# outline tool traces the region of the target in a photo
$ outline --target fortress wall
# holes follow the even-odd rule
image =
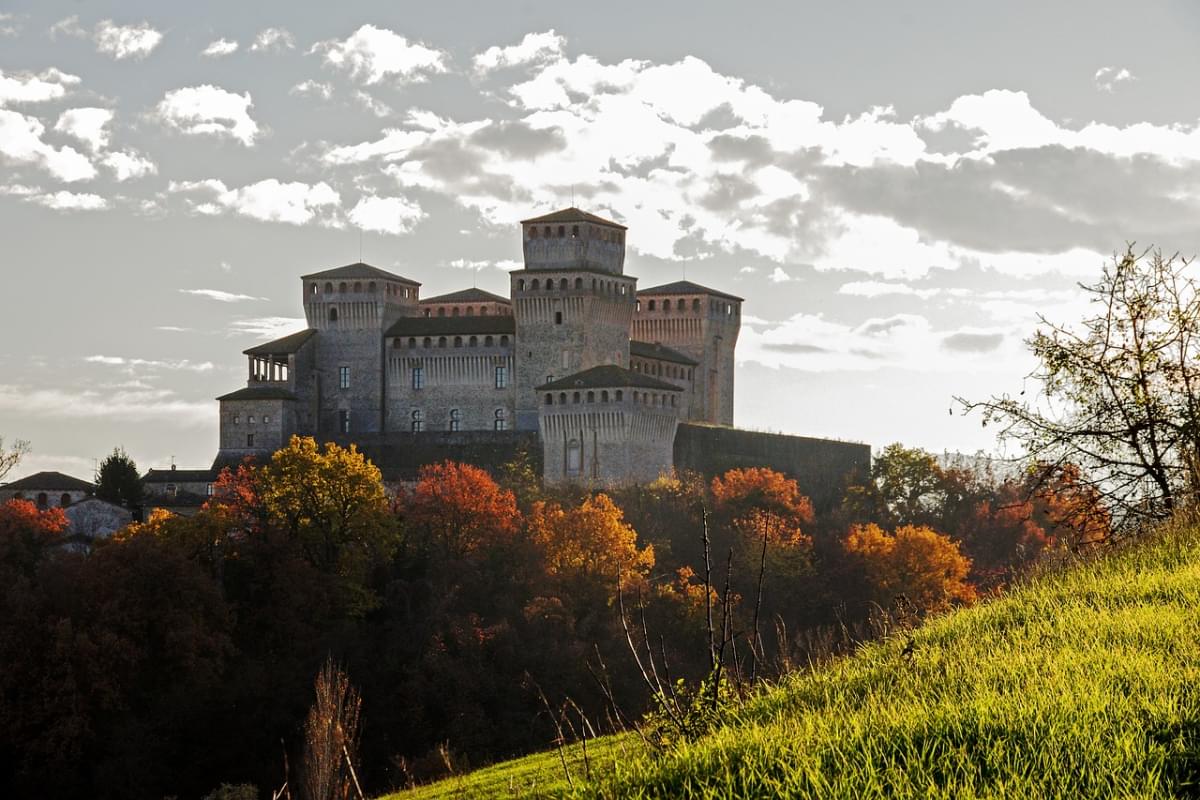
[[[710,478],[735,468],[768,467],[793,477],[818,510],[828,509],[840,501],[846,478],[856,470],[865,473],[870,469],[871,458],[870,445],[780,434],[763,433],[724,427],[679,423],[674,444],[674,460],[677,471],[694,471]]]
[[[353,443],[381,470],[386,483],[415,481],[423,465],[449,460],[475,465],[497,477],[502,466],[518,457],[522,451],[527,453],[536,473],[541,474],[541,446],[536,432],[518,432],[509,430],[504,432],[484,431],[464,431],[455,433],[444,431],[427,431],[422,433],[394,432],[379,436],[324,436],[321,441],[333,441],[343,446]]]
[[[460,411],[460,430],[494,430],[497,409],[503,409],[506,429],[515,428],[515,365],[511,346],[502,348],[468,347],[445,349],[393,349],[388,351],[387,398],[387,432],[411,432],[413,411],[421,411],[426,432],[449,431],[451,409]],[[423,370],[423,388],[413,389],[413,370],[418,367]],[[496,367],[506,368],[506,386],[496,389]]]

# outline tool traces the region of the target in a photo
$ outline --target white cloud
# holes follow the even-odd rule
[[[97,24],[94,34],[94,39],[98,51],[119,60],[128,58],[141,59],[150,54],[162,41],[163,35],[145,22],[137,25],[120,26],[107,19]]]
[[[330,83],[320,82],[310,79],[299,83],[292,87],[289,93],[294,95],[307,96],[315,96],[320,97],[325,100],[329,100],[332,96],[333,92],[333,87]]]
[[[60,35],[68,36],[78,38],[86,38],[87,34],[86,30],[79,25],[79,19],[78,15],[73,15],[55,22],[48,30],[48,34],[53,41]]]
[[[44,169],[58,179],[67,183],[94,178],[97,171],[88,158],[69,146],[55,148],[42,140],[45,129],[40,121],[14,111],[0,109],[0,158],[20,164],[32,164]]]
[[[29,198],[34,202],[55,210],[101,210],[109,207],[109,203],[104,197],[91,193],[75,193],[65,190],[61,190],[52,194],[39,195]]]
[[[169,187],[170,192],[198,192],[211,195],[212,201],[196,203],[192,207],[199,213],[212,214],[227,210],[259,220],[282,222],[299,225],[310,222],[324,210],[340,206],[340,198],[337,192],[325,182],[310,185],[302,182],[281,182],[276,179],[268,179],[231,190],[220,180],[208,179],[194,182],[172,182]]]
[[[295,45],[294,38],[290,32],[281,28],[269,27],[259,33],[250,47],[251,51],[259,52],[263,51],[276,52],[286,49],[293,49]]]
[[[8,414],[18,413],[37,418],[58,419],[104,419],[124,421],[135,420],[156,420],[190,426],[211,425],[214,417],[212,401],[196,402],[181,400],[173,391],[158,389],[130,389],[111,391],[41,389],[24,385],[0,384],[0,410]]]
[[[20,31],[20,26],[15,21],[15,15],[8,13],[0,13],[0,36],[11,37],[17,36]]]
[[[220,57],[234,53],[239,49],[239,43],[234,40],[221,38],[212,42],[202,51],[202,55],[208,57]]]
[[[84,358],[84,362],[112,366],[135,367],[154,369],[164,369],[176,371],[209,372],[215,370],[215,365],[210,361],[198,362],[187,359],[148,359],[101,355],[92,355]]]
[[[94,154],[108,146],[110,134],[107,128],[115,116],[113,111],[106,108],[84,107],[65,110],[60,116],[55,126],[55,130],[73,137],[87,145]]]
[[[231,323],[229,336],[247,335],[262,339],[275,339],[304,329],[307,323],[304,318],[282,317],[261,317],[236,320]]]
[[[180,293],[205,297],[223,303],[235,303],[240,302],[264,300],[264,298],[249,295],[226,292],[221,290],[209,289],[179,289]]]
[[[1098,89],[1102,91],[1111,93],[1120,84],[1137,80],[1127,68],[1119,68],[1110,66],[1106,66],[1099,69],[1094,75],[1094,81]]]
[[[239,95],[209,84],[167,91],[157,107],[157,115],[166,124],[188,134],[209,134],[232,137],[247,146],[252,146],[260,128],[248,113],[253,101],[249,93]]]
[[[519,44],[506,47],[494,46],[475,56],[472,62],[476,72],[482,74],[505,68],[549,61],[562,57],[566,39],[551,29],[542,33],[527,33]]]
[[[360,90],[355,92],[355,98],[366,108],[377,117],[387,117],[394,114],[393,109],[385,103],[375,98],[368,93]]]
[[[103,164],[111,170],[116,180],[120,182],[143,177],[157,172],[157,166],[150,160],[133,151],[115,151],[107,153],[101,160]]]
[[[9,185],[0,185],[0,194],[12,196],[24,197],[42,193],[39,187],[22,184],[11,184]]]
[[[795,279],[780,267],[776,266],[768,277],[768,280],[773,283],[780,283],[794,280]]]
[[[844,284],[837,290],[839,294],[869,298],[892,295],[913,296],[925,299],[938,295],[942,290],[935,288],[918,289],[907,284],[903,283],[880,281],[857,281]]]
[[[376,84],[387,78],[396,83],[410,83],[422,81],[432,74],[446,72],[446,54],[418,43],[410,43],[407,38],[392,31],[365,24],[343,41],[331,40],[319,43],[313,47],[313,52],[323,52],[326,62],[335,67],[347,69],[352,76],[369,84]]]
[[[417,222],[425,216],[419,205],[402,197],[389,197],[367,196],[361,199],[347,215],[350,223],[362,230],[395,234],[403,234],[409,232]]]
[[[524,265],[520,262],[511,259],[495,260],[478,260],[456,259],[447,263],[452,268],[478,271],[487,268],[493,268],[508,272],[523,268]]]
[[[16,102],[44,102],[61,98],[66,94],[67,88],[80,82],[80,77],[51,68],[39,74],[17,72],[7,74],[0,69],[0,106]]]

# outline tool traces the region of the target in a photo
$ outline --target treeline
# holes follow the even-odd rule
[[[0,508],[0,793],[6,796],[200,797],[222,783],[300,787],[306,714],[313,703],[313,678],[332,657],[362,694],[361,745],[356,774],[369,794],[547,746],[557,734],[551,709],[570,699],[587,719],[606,730],[645,711],[651,698],[628,645],[630,621],[640,645],[651,644],[674,678],[701,681],[710,669],[711,619],[724,613],[737,655],[729,668],[768,674],[827,655],[876,614],[920,616],[998,589],[1042,555],[1105,539],[1109,522],[1097,496],[1069,469],[1043,469],[1007,479],[941,466],[927,453],[892,445],[877,458],[870,474],[852,479],[839,506],[819,515],[794,482],[768,469],[735,470],[709,482],[687,475],[609,493],[545,492],[528,462],[516,461],[495,478],[472,466],[446,462],[424,468],[417,483],[389,499],[377,469],[356,452],[297,438],[265,464],[224,472],[209,505],[194,517],[158,515],[81,554],[63,547],[63,513],[14,500]]]

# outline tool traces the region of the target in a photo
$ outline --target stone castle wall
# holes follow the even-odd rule
[[[402,340],[400,348],[389,348],[387,355],[387,431],[412,432],[415,411],[419,413],[424,431],[450,431],[453,410],[459,413],[459,430],[496,430],[496,419],[503,420],[505,430],[513,427],[515,418],[515,366],[512,341],[503,346],[425,347],[419,341],[417,348],[410,348]],[[421,388],[414,388],[414,371],[421,370]],[[502,386],[498,387],[497,367],[503,369]]]

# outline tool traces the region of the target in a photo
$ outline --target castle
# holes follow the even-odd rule
[[[683,280],[639,291],[636,278],[624,273],[627,227],[573,207],[520,222],[525,266],[511,273],[509,299],[474,288],[422,300],[418,282],[361,262],[301,276],[306,330],[246,350],[249,369],[246,387],[220,397],[220,449],[215,466],[274,452],[295,433],[335,441],[372,442],[411,461],[435,460],[436,446],[479,440],[539,444],[545,482],[607,486],[650,481],[681,466],[707,472],[721,465],[764,465],[781,461],[795,474],[816,451],[832,453],[837,476],[862,461],[864,446],[782,436],[778,442],[756,440],[767,435],[733,431],[734,354],[741,323],[741,298]]]

